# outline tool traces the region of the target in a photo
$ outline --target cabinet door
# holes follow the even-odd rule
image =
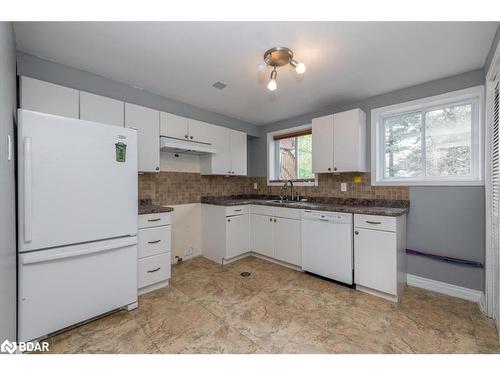
[[[354,243],[354,267],[355,283],[372,289],[395,295],[397,294],[397,266],[396,261],[397,252],[396,233],[359,228],[355,228]]]
[[[138,130],[138,170],[141,172],[156,172],[160,170],[159,163],[160,156],[159,143],[159,111],[144,107],[128,103],[125,103],[125,126],[131,128]]]
[[[312,119],[312,169],[314,173],[326,173],[334,171],[333,161],[334,157],[333,147],[334,143],[333,119],[333,115],[329,115],[318,118]]]
[[[270,257],[274,257],[273,244],[273,217],[255,214],[250,214],[250,250],[263,255]]]
[[[212,143],[211,136],[211,129],[213,125],[203,122],[195,120],[189,119],[188,122],[189,136],[189,140],[197,142],[205,143],[210,144]]]
[[[110,98],[81,91],[80,94],[80,119],[124,127],[124,102]]]
[[[275,218],[273,231],[274,257],[277,259],[294,265],[301,266],[301,224],[300,220],[280,218]]]
[[[247,213],[246,215],[232,216],[226,218],[226,249],[227,259],[232,258],[247,252],[249,251],[249,216]]]
[[[334,170],[340,172],[365,171],[365,132],[366,122],[364,112],[358,109],[357,109],[334,114],[333,125],[334,132],[333,143],[333,148],[334,154],[333,158]]]
[[[232,174],[236,175],[247,176],[247,138],[246,133],[241,132],[237,131],[231,130],[231,168]]]
[[[203,174],[225,175],[230,174],[231,168],[231,136],[230,134],[231,130],[223,127],[217,126],[213,126],[212,135],[212,143],[216,150],[215,154],[209,156],[211,159],[209,164],[210,166],[208,171]]]
[[[160,112],[160,135],[162,136],[179,139],[187,140],[189,139],[188,128],[188,119],[184,117],[164,112]]]
[[[79,119],[79,91],[77,90],[43,81],[23,76],[21,79],[21,108],[28,110],[56,115],[66,117]]]

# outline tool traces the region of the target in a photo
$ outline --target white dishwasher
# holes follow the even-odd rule
[[[302,210],[302,270],[324,277],[347,284],[353,285],[353,215],[349,213],[343,213],[319,211]]]

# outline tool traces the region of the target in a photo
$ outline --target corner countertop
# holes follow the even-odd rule
[[[138,212],[139,215],[151,214],[162,213],[171,212],[175,209],[172,207],[157,205],[153,204],[151,199],[140,199],[139,201]]]
[[[302,201],[280,201],[279,197],[254,195],[256,196],[233,196],[211,197],[202,197],[201,202],[205,204],[219,205],[223,206],[246,205],[250,204],[290,208],[349,213],[398,217],[407,214],[409,207],[409,201],[403,200],[383,200],[331,198],[312,198],[306,202]]]

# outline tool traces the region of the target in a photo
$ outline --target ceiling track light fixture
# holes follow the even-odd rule
[[[296,69],[297,74],[302,74],[305,72],[306,68],[304,63],[296,61],[293,57],[293,51],[286,47],[275,47],[270,49],[265,52],[263,61],[259,65],[259,70],[264,70],[268,66],[273,67],[267,87],[271,91],[275,91],[277,88],[277,84],[276,80],[277,76],[277,72],[276,68],[289,64]]]

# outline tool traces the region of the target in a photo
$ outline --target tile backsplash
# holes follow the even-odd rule
[[[266,177],[210,176],[202,176],[197,173],[175,172],[160,172],[139,174],[139,199],[152,199],[154,204],[169,205],[193,203],[200,202],[202,196],[222,196],[244,194],[280,195],[284,194],[281,186],[267,186]],[[319,174],[318,179],[318,186],[294,187],[294,191],[305,197],[327,197],[373,199],[402,200],[409,200],[408,188],[401,186],[370,186],[370,173],[342,173],[340,174]],[[340,186],[341,182],[346,182],[348,186],[347,192],[340,192]],[[361,183],[354,183],[354,176],[361,176]],[[255,182],[258,186],[257,191],[253,187]],[[290,193],[288,187],[286,194]]]

